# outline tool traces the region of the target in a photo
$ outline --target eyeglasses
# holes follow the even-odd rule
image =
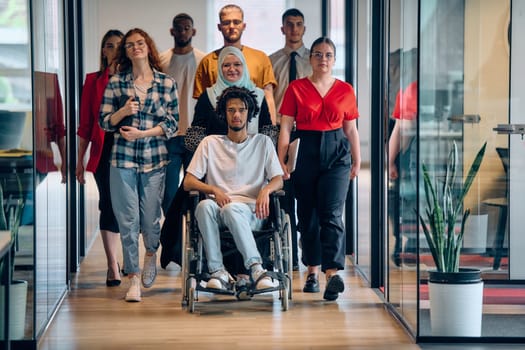
[[[146,45],[145,41],[141,40],[142,41],[132,42],[126,42],[124,46],[126,50],[133,49],[136,45],[139,48],[141,48],[145,46]]]
[[[328,52],[324,54],[322,52],[316,51],[311,53],[312,56],[319,60],[322,60],[324,56],[327,60],[330,60],[335,57],[333,53],[329,52]]]
[[[221,26],[226,27],[227,27],[233,24],[235,26],[239,26],[244,22],[241,20],[222,20],[220,23]]]

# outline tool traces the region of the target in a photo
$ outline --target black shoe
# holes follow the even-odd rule
[[[342,279],[339,275],[335,274],[330,277],[327,282],[326,288],[323,297],[324,299],[329,301],[333,301],[337,299],[339,294],[340,293],[344,291],[344,283]]]
[[[110,270],[108,268],[107,272],[106,285],[108,287],[113,287],[120,286],[121,282],[121,280],[119,279],[109,279]]]
[[[307,279],[303,288],[303,292],[308,293],[316,293],[320,291],[319,284],[319,282],[316,274],[312,273],[307,276]]]

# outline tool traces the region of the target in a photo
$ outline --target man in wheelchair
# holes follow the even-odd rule
[[[258,291],[274,287],[273,281],[262,266],[262,259],[251,230],[260,230],[270,213],[270,194],[282,188],[282,170],[273,144],[270,138],[261,134],[248,135],[247,126],[251,119],[258,111],[258,104],[254,93],[244,88],[230,87],[223,91],[217,102],[217,113],[220,118],[225,118],[228,126],[228,135],[212,135],[205,137],[199,145],[188,167],[183,186],[186,191],[195,190],[205,194],[207,198],[199,202],[195,211],[195,215],[206,253],[207,264],[211,277],[207,283],[207,288],[222,290],[228,290],[232,288],[233,279],[224,266],[220,240],[220,228],[226,228],[230,231],[236,246],[242,256],[245,268],[250,271],[250,280]]]

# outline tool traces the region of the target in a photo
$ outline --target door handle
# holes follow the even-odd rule
[[[460,122],[465,123],[476,124],[480,123],[481,118],[480,115],[476,114],[462,114],[458,115],[453,115],[447,119],[453,122]]]
[[[519,134],[523,137],[525,133],[525,124],[498,124],[498,126],[492,129],[495,131],[499,134],[504,134],[508,135],[515,134]]]

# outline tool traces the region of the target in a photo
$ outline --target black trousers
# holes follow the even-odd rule
[[[99,195],[99,205],[98,205],[100,212],[99,222],[100,230],[106,230],[118,233],[119,231],[118,223],[114,214],[112,207],[110,192],[109,176],[110,168],[111,149],[114,142],[114,137],[113,133],[106,132],[101,157],[94,176],[98,189]]]
[[[298,229],[301,233],[302,255],[302,260],[305,265],[310,266],[320,265],[323,272],[329,269],[344,269],[345,259],[345,230],[342,218],[346,196],[348,189],[351,164],[350,145],[342,129],[327,131],[305,131],[297,130],[295,135],[301,139],[296,169],[292,176],[297,201]]]

